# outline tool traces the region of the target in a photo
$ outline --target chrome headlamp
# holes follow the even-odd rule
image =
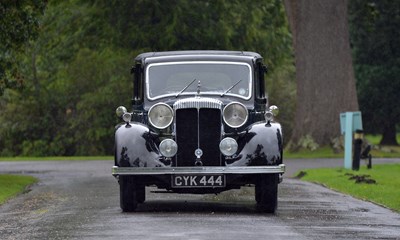
[[[229,137],[222,139],[219,145],[220,150],[222,154],[229,157],[235,154],[238,148],[238,145],[235,139]]]
[[[168,157],[169,158],[175,156],[177,152],[178,147],[176,142],[174,140],[170,139],[166,139],[162,141],[159,146],[160,152],[164,157]]]
[[[124,122],[128,123],[130,122],[132,117],[132,113],[127,112],[127,109],[123,106],[119,106],[116,110],[116,114],[119,118],[120,116]]]
[[[246,123],[248,116],[248,111],[246,107],[242,104],[237,102],[235,102],[228,104],[223,110],[223,118],[226,124],[230,127],[234,128],[238,128],[242,126]]]
[[[122,117],[124,113],[125,114],[127,111],[127,109],[123,106],[119,106],[116,110],[116,114],[118,117]]]
[[[174,113],[172,109],[169,105],[163,103],[159,103],[154,105],[149,109],[148,116],[148,118],[151,125],[159,129],[164,129],[168,127],[173,121]]]

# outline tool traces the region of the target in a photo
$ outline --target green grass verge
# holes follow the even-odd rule
[[[316,158],[341,158],[345,157],[343,152],[339,153],[334,153],[331,147],[326,146],[328,147],[322,147],[312,151],[308,149],[300,149],[299,151],[295,152],[284,151],[284,158],[291,158],[295,159],[300,158],[300,159],[305,158],[315,159]]]
[[[341,168],[319,169],[308,169],[300,172],[300,175],[306,174],[301,177],[302,180],[319,183],[324,185],[330,188],[353,196],[357,198],[377,203],[400,212],[400,193],[399,189],[400,185],[400,179],[399,175],[400,169],[400,164],[389,164],[385,165],[374,165],[372,169],[367,169],[366,167],[362,167],[359,171],[354,171]],[[358,183],[353,179],[351,180],[352,175],[361,176],[357,179],[361,180],[363,175],[367,175],[365,178],[366,180],[371,179],[376,181],[376,184]]]
[[[382,146],[378,144],[380,143],[382,136],[380,135],[369,135],[369,134],[365,136],[365,137],[369,144],[371,144],[374,146],[371,152],[371,153],[373,157],[384,158],[396,158],[400,157],[400,146]],[[400,143],[400,134],[397,134],[397,142]]]
[[[344,158],[344,152],[336,153],[334,153],[332,149],[329,147],[323,147],[312,151],[308,149],[300,149],[299,151],[295,152],[284,151],[284,158],[297,159],[305,159],[328,158]],[[378,149],[372,149],[371,152],[372,158],[400,158],[400,146],[391,146],[387,147],[381,147]]]
[[[382,138],[382,135],[378,135],[366,134],[365,137],[369,143],[375,145],[379,145]],[[396,134],[397,142],[400,143],[400,134]]]
[[[70,156],[66,157],[60,156],[54,156],[52,157],[0,157],[0,162],[3,161],[52,161],[84,161],[103,160],[112,160],[115,158],[112,156]]]
[[[25,191],[29,185],[33,185],[32,184],[37,182],[37,179],[31,176],[9,175],[0,175],[0,204],[4,203],[9,199]]]

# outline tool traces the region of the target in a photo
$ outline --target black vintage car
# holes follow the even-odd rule
[[[116,126],[115,139],[115,165],[112,169],[112,174],[118,179],[120,187],[120,206],[124,212],[134,211],[140,203],[145,202],[145,187],[150,185],[176,193],[216,194],[231,189],[237,189],[245,185],[255,185],[255,200],[260,211],[274,213],[277,207],[277,197],[278,187],[285,169],[282,152],[283,143],[281,125],[273,120],[278,111],[276,106],[269,106],[265,91],[264,76],[266,69],[259,54],[253,52],[217,51],[176,51],[174,52],[158,52],[144,53],[137,56],[132,71],[134,79],[132,110],[128,112],[125,107],[118,107],[116,113],[124,122]]]

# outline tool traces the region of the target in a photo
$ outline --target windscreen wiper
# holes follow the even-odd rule
[[[175,95],[175,97],[177,97],[187,89],[192,83],[196,81],[196,79],[194,79],[194,80],[184,87],[180,92]]]
[[[221,94],[221,98],[222,97],[230,91],[242,81],[243,80],[239,80],[239,81],[226,90],[225,92]]]

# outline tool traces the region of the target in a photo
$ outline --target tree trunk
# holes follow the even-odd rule
[[[396,137],[396,124],[394,123],[389,123],[388,125],[384,126],[382,138],[380,144],[381,145],[388,145],[393,146],[398,145],[398,143]]]
[[[297,83],[297,101],[293,134],[291,140],[293,150],[300,146],[305,139],[321,146],[330,144],[340,136],[340,125],[339,116],[341,112],[358,111],[358,106],[349,40],[349,36],[347,16],[347,0],[311,0],[285,0],[285,6],[293,38],[293,44],[295,51],[296,79]]]

